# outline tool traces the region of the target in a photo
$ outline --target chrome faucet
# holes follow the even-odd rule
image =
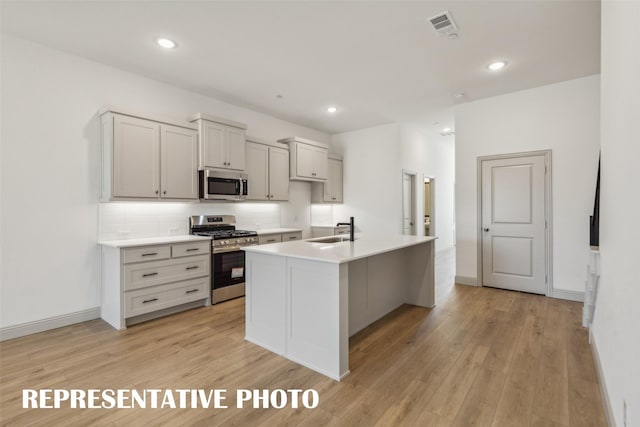
[[[354,222],[354,216],[350,217],[350,222],[348,223],[344,223],[340,222],[335,226],[348,225],[350,226],[350,241],[354,241],[354,229],[355,231]]]

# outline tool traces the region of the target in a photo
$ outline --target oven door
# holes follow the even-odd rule
[[[245,254],[243,250],[236,250],[228,251],[212,254],[212,302],[213,304],[233,298],[239,297],[245,295]]]

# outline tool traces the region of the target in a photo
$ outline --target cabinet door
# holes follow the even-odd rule
[[[324,201],[331,202],[343,202],[343,162],[340,160],[332,159],[328,159],[328,176],[327,181],[324,185]]]
[[[273,200],[284,201],[289,199],[289,151],[285,149],[274,147],[269,147],[269,181],[270,199]]]
[[[112,192],[114,197],[151,198],[157,198],[159,194],[159,167],[160,163],[159,154],[160,124],[155,122],[126,116],[114,115],[113,156],[113,188]]]
[[[265,145],[250,142],[246,142],[246,171],[248,175],[248,194],[247,198],[251,200],[268,200],[269,190],[269,147]]]
[[[322,179],[327,179],[328,175],[328,150],[323,148],[317,147],[313,147],[313,173],[316,174],[312,176],[315,178]]]
[[[161,197],[166,198],[198,199],[197,176],[197,132],[194,130],[168,125],[161,125]]]
[[[296,143],[296,175],[301,177],[305,177],[314,178],[314,165],[315,147],[307,144],[301,143]]]
[[[214,122],[203,121],[202,127],[203,135],[200,136],[203,138],[203,167],[215,167],[222,168],[226,167],[225,150],[226,135],[225,137],[226,128],[225,126]]]
[[[223,167],[236,170],[245,170],[245,156],[246,136],[244,130],[232,127],[227,127],[226,132],[226,165]]]

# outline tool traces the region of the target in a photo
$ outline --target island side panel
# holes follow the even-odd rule
[[[250,252],[246,252],[246,275],[245,320],[246,324],[245,339],[264,348],[281,355],[285,354],[286,304],[286,257]]]
[[[286,357],[292,360],[337,380],[348,374],[348,264],[329,263],[293,258],[287,258],[287,316]]]
[[[348,263],[349,269],[348,268],[349,279],[348,288],[349,314],[349,334],[350,336],[363,329],[371,323],[368,307],[369,307],[368,294],[368,269],[369,257],[357,260]]]
[[[435,256],[434,240],[410,247],[404,250],[406,263],[407,280],[406,303],[419,306],[431,308],[435,306],[435,276],[434,272]]]
[[[102,299],[101,310],[101,318],[116,329],[121,330],[126,329],[126,324],[124,318],[123,290],[121,287],[123,282],[121,279],[121,252],[120,248],[101,245],[102,266],[101,273],[102,277],[101,284]]]

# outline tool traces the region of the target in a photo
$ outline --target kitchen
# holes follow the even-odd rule
[[[104,346],[121,363],[128,357],[119,355],[111,326],[96,326],[101,304],[101,250],[96,241],[183,235],[189,234],[188,218],[195,215],[235,215],[238,230],[285,228],[302,230],[302,238],[311,238],[313,225],[333,225],[354,216],[361,231],[377,230],[398,233],[401,227],[399,191],[401,167],[414,160],[410,168],[438,180],[436,208],[438,244],[443,250],[454,246],[453,210],[454,152],[450,137],[440,137],[438,126],[435,138],[425,138],[408,124],[363,124],[360,131],[322,131],[318,125],[303,125],[226,101],[225,94],[212,95],[205,89],[171,84],[153,70],[131,70],[121,65],[106,65],[89,51],[87,57],[42,45],[35,35],[28,36],[17,31],[3,34],[3,184],[2,316],[3,334],[20,325],[20,331],[40,332],[40,328],[89,321],[90,325],[72,327],[77,331],[94,328],[96,335],[89,339]],[[275,144],[278,139],[296,136],[332,146],[332,154],[342,155],[344,164],[344,204],[312,204],[312,184],[290,180],[289,201],[230,202],[100,202],[101,178],[100,128],[97,111],[106,105],[115,105],[153,116],[160,115],[182,120],[199,112],[247,124],[248,135]],[[354,420],[362,416],[382,418],[381,409],[367,403],[368,398],[378,403],[404,388],[427,395],[435,389],[424,380],[403,383],[415,369],[402,373],[400,365],[376,379],[352,372],[354,384],[336,385],[292,363],[284,364],[243,341],[241,334],[212,336],[206,346],[209,357],[229,360],[243,352],[260,361],[260,373],[240,370],[238,365],[213,365],[198,351],[198,339],[211,333],[206,316],[197,310],[175,315],[192,325],[193,336],[184,335],[191,328],[173,324],[168,316],[124,331],[132,348],[146,331],[155,344],[144,341],[153,354],[186,352],[183,359],[159,360],[153,369],[138,365],[140,371],[124,368],[133,385],[163,386],[184,375],[202,388],[232,373],[235,378],[224,385],[231,389],[259,383],[265,387],[315,387],[327,404],[305,418],[330,420],[339,411],[343,420]],[[390,345],[399,342],[419,327],[419,311],[407,310],[399,314],[407,328],[379,327]],[[212,307],[224,327],[242,327],[242,299],[235,299]],[[82,379],[93,367],[79,362],[77,372],[70,375],[79,387],[94,388],[97,381],[118,386],[117,370],[105,370],[89,381]],[[385,348],[383,342],[368,343],[355,353],[371,368],[382,366],[384,361],[366,359],[363,354]],[[173,54],[153,52],[149,54],[167,68],[190,47],[181,45]],[[267,96],[275,102],[289,103],[296,96],[269,86]],[[34,269],[31,262],[36,241],[50,249]],[[45,217],[47,231],[16,229],[9,224],[40,224]],[[443,325],[460,338],[468,334],[441,319],[429,327]],[[424,363],[444,362],[445,355],[426,352]],[[445,419],[452,415],[432,402],[429,412]],[[42,341],[43,348],[54,348],[59,331]],[[216,415],[221,422],[241,415],[223,410]],[[244,90],[217,76],[230,92],[240,94]],[[192,368],[172,374],[173,365],[181,361]],[[405,361],[410,357],[397,347],[390,353]],[[273,423],[285,418],[285,412],[268,414]],[[162,329],[177,335],[170,344],[163,336]],[[194,421],[205,415],[189,412],[181,415]],[[338,400],[351,396],[342,412],[338,410]],[[321,121],[342,120],[323,111]],[[366,386],[388,384],[388,388],[372,392]],[[154,372],[163,370],[167,378],[154,380]],[[89,360],[98,351],[83,347]],[[35,18],[34,24],[46,29],[48,24]],[[482,334],[482,327],[473,325],[469,331]],[[466,352],[461,360],[472,360],[474,355]],[[144,353],[132,353],[128,356],[138,360]],[[44,181],[54,191],[42,191]],[[53,414],[50,419],[60,421],[62,415]],[[127,421],[135,420],[135,415],[124,415]],[[40,387],[51,386],[46,379]],[[430,156],[415,156],[416,151]],[[367,150],[367,142],[376,148]]]

